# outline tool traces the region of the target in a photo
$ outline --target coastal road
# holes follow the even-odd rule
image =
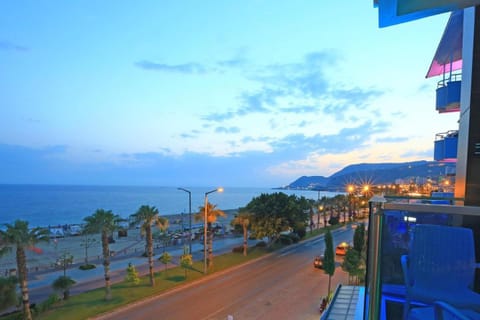
[[[328,277],[323,270],[313,268],[313,257],[324,252],[324,241],[323,236],[315,239],[290,247],[245,265],[210,276],[192,284],[117,310],[97,318],[102,320],[111,319],[193,319],[200,320],[205,319],[224,320],[231,316],[236,319],[319,319],[319,313],[318,309],[321,297],[327,295]],[[333,232],[334,246],[343,241],[351,242],[353,237],[353,230],[349,228],[343,228]],[[346,283],[348,276],[338,265],[332,281],[332,290],[340,283]],[[337,257],[337,266],[343,258]]]

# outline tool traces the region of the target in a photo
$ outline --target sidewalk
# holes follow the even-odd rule
[[[96,268],[88,270],[81,270],[78,268],[81,263],[70,266],[65,273],[79,284],[83,282],[98,282],[98,287],[103,286],[104,273],[103,260],[96,260],[91,263],[96,265]],[[135,266],[141,274],[142,265],[146,267],[148,263],[148,258],[141,256],[144,250],[129,254],[111,257],[110,270],[112,274],[125,272],[129,263]],[[28,286],[31,291],[42,288],[50,287],[54,280],[63,274],[63,269],[51,269],[49,270],[29,273]],[[227,237],[214,239],[214,254],[221,254],[226,252],[230,252],[232,248],[243,244],[243,237],[240,236],[236,237]],[[179,257],[184,253],[184,249],[183,245],[178,245],[174,246],[170,246],[165,249],[172,257],[172,261],[169,265],[169,267],[177,264]],[[203,243],[198,242],[192,243],[192,250],[195,261],[203,258]],[[163,252],[163,248],[159,248],[154,251],[154,260],[155,270],[158,271],[166,267],[157,260]],[[144,247],[144,240],[141,245]]]

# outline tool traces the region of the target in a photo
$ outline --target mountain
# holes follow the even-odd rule
[[[302,176],[284,188],[291,189],[332,190],[344,190],[347,184],[393,184],[399,179],[408,181],[415,180],[416,182],[422,179],[431,179],[434,181],[438,181],[440,177],[448,175],[455,172],[455,163],[442,163],[434,161],[413,161],[415,162],[395,163],[363,163],[350,165],[335,173],[329,177],[319,176]]]

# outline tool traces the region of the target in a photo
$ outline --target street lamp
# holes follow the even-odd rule
[[[192,239],[191,241],[192,235],[192,224],[191,213],[192,215],[191,206],[191,191],[188,190],[183,188],[179,188],[177,189],[188,193],[189,197],[189,237],[189,254],[192,254]],[[183,231],[183,217],[182,219],[182,233]]]
[[[317,223],[317,229],[321,228],[320,227],[320,216],[323,215],[323,209],[324,209],[323,205],[320,205],[318,208]],[[325,225],[324,227],[326,227]]]
[[[223,188],[219,186],[219,188],[209,191],[205,193],[204,214],[204,274],[208,273],[207,272],[207,218],[208,220],[207,214],[208,198],[208,194],[215,192],[223,192]]]

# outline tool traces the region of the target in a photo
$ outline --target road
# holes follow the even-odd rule
[[[152,319],[152,317],[166,319],[194,319],[198,320],[207,319],[227,319],[229,315],[235,319],[320,319],[318,309],[321,297],[327,295],[328,277],[321,269],[313,269],[313,257],[324,252],[324,237],[319,238],[290,247],[255,261],[218,274],[212,275],[200,281],[184,287],[115,311],[97,318],[102,320],[111,319]],[[335,245],[343,241],[352,242],[353,232],[350,228],[341,228],[333,233]],[[348,276],[338,266],[332,281],[332,291],[338,283],[346,283]],[[342,258],[336,257],[339,265]]]

